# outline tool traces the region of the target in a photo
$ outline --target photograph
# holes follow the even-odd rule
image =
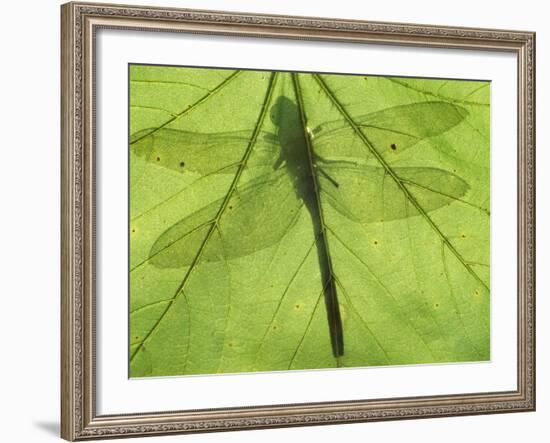
[[[149,377],[490,361],[490,308],[490,150],[491,80],[479,79],[423,78],[336,73],[275,71],[135,64],[128,66],[129,164],[129,243],[129,377]]]
[[[550,189],[550,148],[549,64],[550,30],[546,3],[528,0],[510,6],[496,1],[465,0],[444,8],[440,0],[366,2],[295,0],[133,0],[128,4],[99,0],[32,0],[6,3],[2,11],[2,157],[0,176],[2,195],[2,299],[0,387],[4,429],[0,441],[30,443],[113,441],[207,443],[471,443],[538,443],[547,439],[550,418],[550,360],[545,351],[549,341],[550,273],[544,270],[550,258],[550,210],[544,189]]]

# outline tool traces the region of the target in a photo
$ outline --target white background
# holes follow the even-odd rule
[[[2,340],[0,370],[3,441],[16,442],[55,441],[58,432],[59,352],[59,48],[59,2],[42,0],[3,4],[2,51],[0,108],[1,136],[0,186],[2,201],[0,244],[3,250],[0,285],[0,295],[3,299],[0,326]],[[550,415],[550,383],[544,375],[550,370],[550,356],[544,354],[550,335],[550,324],[543,321],[550,306],[545,294],[550,287],[549,278],[542,265],[550,259],[550,234],[542,228],[550,222],[550,208],[544,202],[544,191],[550,184],[549,174],[542,173],[550,160],[548,149],[550,134],[542,123],[550,118],[545,99],[550,97],[550,89],[543,80],[550,75],[547,52],[550,39],[544,2],[526,1],[518,3],[466,1],[446,5],[436,1],[391,1],[366,3],[342,0],[335,2],[308,2],[304,0],[263,0],[254,4],[236,0],[157,1],[157,5],[364,19],[534,30],[538,32],[537,89],[538,123],[538,259],[539,267],[538,286],[538,413],[346,425],[159,438],[145,441],[186,441],[190,442],[307,440],[328,441],[336,439],[350,441],[380,440],[387,441],[457,442],[490,440],[504,442],[522,440],[545,441]]]

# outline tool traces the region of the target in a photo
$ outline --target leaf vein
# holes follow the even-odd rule
[[[489,293],[489,289],[487,285],[468,264],[459,252],[439,228],[406,187],[403,182],[391,167],[374,147],[367,137],[338,100],[321,76],[317,74],[312,74],[325,93],[361,140],[366,147],[369,153],[372,154],[385,170],[392,178],[410,202],[418,211],[435,232],[446,244],[451,251],[475,280],[479,282]]]
[[[201,245],[198,252],[186,273],[179,287],[165,309],[149,332],[140,344],[135,350],[130,359],[131,363],[142,348],[144,343],[148,340],[161,322],[180,293],[182,293],[185,286],[202,255],[208,242],[212,235],[215,227],[216,227],[221,216],[224,212],[241,176],[249,158],[258,136],[263,122],[268,111],[268,107],[272,97],[276,78],[276,73],[272,73],[265,97],[264,102],[259,114],[258,121],[254,129],[250,142],[244,155],[242,162],[237,171],[233,181],[218,212],[216,218],[216,222],[212,224],[205,239]],[[230,78],[234,78],[235,74]]]

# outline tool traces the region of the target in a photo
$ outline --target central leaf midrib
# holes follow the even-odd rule
[[[326,225],[320,197],[320,188],[315,169],[313,148],[311,144],[311,138],[308,130],[302,93],[297,73],[291,74],[295,92],[307,154],[309,173],[312,182],[317,214],[310,214],[319,218],[319,226],[320,232],[315,234],[319,236],[319,252],[323,257],[328,269],[328,281],[322,281],[323,290],[326,300],[327,315],[329,320],[329,330],[331,338],[331,342],[334,356],[338,360],[344,353],[343,326],[338,302],[332,262],[326,231]],[[325,271],[321,269],[321,277]],[[320,263],[320,267],[323,267],[324,263]],[[329,291],[328,295],[325,291]]]

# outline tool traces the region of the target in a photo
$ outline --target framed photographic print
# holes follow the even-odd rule
[[[535,162],[535,35],[525,32],[81,3],[68,3],[62,9],[62,437],[71,440],[355,422],[535,410],[534,184]]]

